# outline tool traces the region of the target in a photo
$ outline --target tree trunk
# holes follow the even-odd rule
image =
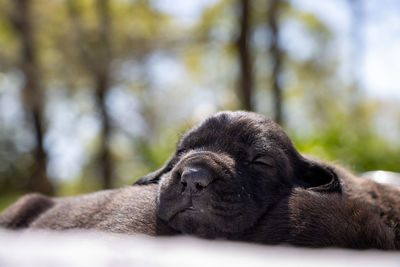
[[[43,117],[44,94],[41,85],[41,79],[39,69],[39,65],[37,61],[37,53],[34,40],[33,29],[33,21],[31,15],[32,1],[28,0],[14,0],[15,11],[12,16],[12,20],[21,42],[21,68],[25,78],[25,84],[22,92],[24,107],[26,111],[33,121],[33,126],[36,143],[36,148],[34,153],[36,164],[36,168],[29,182],[29,190],[39,192],[46,194],[52,194],[54,190],[47,176],[47,153],[44,147],[43,141],[45,132]]]
[[[101,141],[98,162],[101,168],[102,172],[102,186],[104,189],[113,188],[113,178],[112,171],[113,169],[112,158],[109,147],[110,137],[111,131],[110,118],[106,106],[106,94],[108,89],[109,83],[109,78],[107,74],[99,74],[96,78],[96,96],[97,104],[101,112],[101,120],[102,124]]]
[[[109,147],[111,132],[110,117],[106,105],[106,98],[110,83],[110,63],[111,59],[110,44],[110,15],[109,0],[98,0],[97,4],[97,8],[99,20],[100,47],[99,48],[99,64],[97,68],[95,67],[95,71],[94,75],[96,86],[96,94],[98,106],[101,112],[102,128],[102,134],[100,151],[99,156],[99,160],[102,170],[103,179],[102,184],[103,188],[113,188],[113,177],[112,173],[113,167],[112,156]]]
[[[111,82],[110,72],[111,52],[110,36],[111,26],[109,0],[97,0],[95,8],[98,19],[98,38],[95,43],[95,47],[81,45],[86,42],[86,38],[92,38],[87,36],[82,29],[79,9],[76,5],[78,1],[74,0],[68,0],[66,3],[74,29],[75,42],[80,54],[82,60],[82,64],[87,70],[93,79],[94,85],[96,103],[99,110],[101,123],[100,146],[97,159],[97,164],[101,170],[101,184],[104,189],[112,188],[114,183],[113,170],[113,164],[112,157],[109,146],[111,135],[111,119],[106,104],[106,98]]]
[[[271,0],[268,9],[268,23],[270,31],[270,47],[269,47],[272,69],[272,87],[273,97],[274,115],[274,119],[278,124],[283,124],[283,119],[282,96],[282,87],[280,78],[281,74],[282,64],[282,53],[279,42],[279,25],[278,27],[279,8],[280,0]]]
[[[239,84],[239,95],[242,109],[251,111],[254,110],[252,100],[253,84],[252,67],[251,63],[250,42],[250,18],[250,0],[239,0],[240,22],[240,33],[237,41],[237,45],[239,54],[240,70],[241,70],[240,74],[241,76]]]

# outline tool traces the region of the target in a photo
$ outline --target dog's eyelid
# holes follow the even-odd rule
[[[267,155],[256,155],[251,162],[254,164],[260,164],[265,165],[270,167],[274,167],[275,165],[275,160],[271,157]]]

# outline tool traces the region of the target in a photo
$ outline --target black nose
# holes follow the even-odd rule
[[[201,191],[205,188],[211,183],[212,179],[212,178],[210,174],[207,170],[200,168],[185,168],[181,176],[181,183],[183,186],[185,190],[189,190],[190,193],[197,193]]]

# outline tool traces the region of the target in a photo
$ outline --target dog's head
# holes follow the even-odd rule
[[[177,150],[162,168],[140,179],[137,184],[159,183],[158,202],[158,216],[172,227],[181,232],[206,237],[224,237],[235,236],[252,227],[262,216],[266,215],[269,208],[282,198],[288,195],[294,187],[301,187],[319,191],[341,191],[337,176],[327,167],[303,157],[295,149],[291,141],[281,128],[271,120],[261,115],[254,113],[240,111],[238,112],[221,112],[207,119],[183,135],[177,146]]]

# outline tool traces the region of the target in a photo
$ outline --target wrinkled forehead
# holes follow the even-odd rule
[[[243,146],[247,147],[262,146],[267,146],[272,142],[281,141],[279,136],[281,131],[285,135],[278,125],[271,120],[259,114],[248,112],[221,112],[209,118],[196,126],[182,137],[179,146],[189,148],[196,148],[209,145],[217,145],[220,147]]]

